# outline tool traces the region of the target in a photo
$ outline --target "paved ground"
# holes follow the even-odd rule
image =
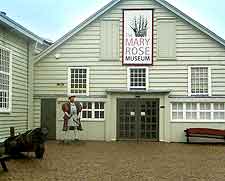
[[[75,180],[88,181],[127,181],[145,181],[201,181],[205,180],[212,181],[221,181],[225,180],[225,145],[198,145],[176,144],[154,143],[128,143],[130,142],[116,143],[86,142],[82,142],[79,144],[66,145],[52,142],[47,144],[45,156],[43,160],[30,159],[20,160],[12,160],[8,163],[9,173],[4,173],[0,171],[0,180],[3,181],[7,180],[14,181],[41,181],[45,180],[50,181],[71,181]]]

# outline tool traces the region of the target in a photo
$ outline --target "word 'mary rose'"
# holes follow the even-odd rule
[[[151,39],[139,38],[127,38],[126,41],[126,55],[138,55],[142,56],[143,55],[147,56],[150,55],[150,51]]]

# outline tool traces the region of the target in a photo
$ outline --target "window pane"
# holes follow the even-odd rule
[[[100,111],[100,118],[104,119],[104,111]]]
[[[104,103],[102,101],[100,104],[100,109],[104,109]]]
[[[225,118],[225,113],[223,112],[215,112],[214,115],[214,119],[220,120],[224,120]]]
[[[99,109],[99,103],[96,102],[95,105],[95,109]]]
[[[99,111],[95,111],[95,118],[100,118]]]
[[[92,112],[90,111],[88,111],[88,118],[92,118]]]
[[[209,112],[200,112],[200,119],[206,120],[210,120],[211,118],[211,113]]]
[[[211,108],[211,104],[209,103],[200,103],[200,110],[210,110]]]
[[[214,103],[214,110],[224,110],[224,103]]]

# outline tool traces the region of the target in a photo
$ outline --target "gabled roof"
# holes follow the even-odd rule
[[[46,56],[55,49],[62,44],[81,30],[95,20],[100,16],[117,4],[123,0],[112,0],[111,2],[106,5],[94,14],[92,15],[69,32],[59,39],[53,44],[46,49],[34,59],[34,63],[38,62],[39,60]],[[192,25],[219,43],[225,47],[225,40],[210,30],[181,11],[166,1],[164,0],[152,0],[158,3],[172,12],[176,15]]]
[[[13,20],[7,16],[6,15],[5,13],[1,12],[0,13],[0,24],[2,24],[7,27],[10,28],[14,29],[17,32],[21,34],[30,39],[42,44],[44,43],[49,44],[45,41],[46,40],[42,38],[33,33],[24,27]]]

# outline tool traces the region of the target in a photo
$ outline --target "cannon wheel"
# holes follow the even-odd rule
[[[44,145],[42,143],[40,146],[39,144],[35,150],[35,155],[37,159],[42,159],[45,151]]]

